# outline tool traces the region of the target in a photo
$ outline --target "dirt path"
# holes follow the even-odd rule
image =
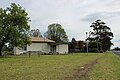
[[[83,65],[83,67],[79,67],[78,69],[74,69],[76,70],[74,71],[72,76],[66,77],[62,80],[85,80],[85,79],[88,75],[89,72],[94,66],[95,65],[99,62],[97,61],[101,58],[98,58],[93,61],[87,64]]]

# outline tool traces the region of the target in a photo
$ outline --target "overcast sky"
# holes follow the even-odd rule
[[[114,44],[114,47],[119,46],[120,48],[120,0],[0,0],[0,7],[4,8],[8,7],[12,3],[20,4],[24,9],[25,7],[26,12],[28,13],[31,20],[30,25],[31,25],[31,29],[40,29],[41,33],[43,33],[47,31],[47,29],[48,25],[54,23],[58,23],[62,25],[62,26],[65,30],[66,31],[70,41],[73,37],[77,39],[75,40],[83,40],[85,39],[85,35],[86,31],[88,31],[93,30],[89,27],[91,23],[98,19],[100,19],[106,23],[111,29],[114,34],[114,39],[112,40]]]

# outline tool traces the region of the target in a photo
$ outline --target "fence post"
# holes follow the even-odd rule
[[[29,53],[29,58],[31,55],[30,50],[28,53]]]

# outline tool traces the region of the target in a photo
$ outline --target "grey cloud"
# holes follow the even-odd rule
[[[115,35],[114,36],[112,41],[115,42],[120,42],[120,34],[119,33]]]
[[[29,15],[31,20],[30,24],[31,26],[31,28],[36,28],[40,29],[41,33],[43,33],[47,30],[47,26],[52,23],[57,22],[61,24],[65,29],[68,34],[70,41],[73,36],[77,39],[82,39],[82,41],[85,37],[85,31],[91,30],[90,29],[89,24],[97,19],[106,19],[107,23],[111,25],[112,30],[115,31],[115,35],[113,39],[113,42],[120,42],[119,30],[120,12],[120,0],[35,0],[37,1],[29,0],[1,0],[0,5],[0,7],[4,8],[10,5],[11,2],[16,2],[14,3],[19,4],[24,8],[25,8]],[[118,33],[118,36],[115,36],[117,35]]]
[[[82,19],[80,20],[85,21],[89,21],[87,22],[95,21],[97,19],[107,19],[114,18],[120,16],[120,11],[116,12],[100,12],[94,13],[87,15]]]

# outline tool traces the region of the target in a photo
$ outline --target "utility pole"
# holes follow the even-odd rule
[[[88,33],[87,31],[86,33],[86,44],[87,56],[88,54],[88,39],[87,41],[88,35],[87,37]]]

